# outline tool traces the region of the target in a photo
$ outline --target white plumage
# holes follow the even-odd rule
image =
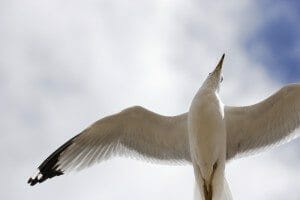
[[[106,117],[96,122],[76,136],[68,141],[47,158],[38,168],[38,174],[30,178],[28,181],[31,185],[45,181],[46,179],[61,175],[65,172],[86,167],[115,155],[127,155],[148,160],[167,162],[179,162],[192,163],[188,130],[188,113],[170,117],[157,114],[139,106],[135,106],[127,109],[119,113]],[[250,106],[240,107],[224,106],[224,115],[226,131],[226,160],[262,149],[277,144],[281,144],[298,135],[293,134],[300,125],[300,84],[292,84],[284,87],[274,94],[265,100],[257,104]]]
[[[195,96],[191,104],[188,114],[188,131],[189,137],[190,153],[194,169],[194,173],[199,192],[202,200],[219,200],[226,195],[224,195],[224,176],[226,157],[226,132],[224,111],[224,107],[218,95],[219,90],[222,79],[222,67],[224,56],[224,54],[212,74],[211,72]]]

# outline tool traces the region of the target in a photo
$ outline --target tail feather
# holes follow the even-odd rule
[[[224,178],[224,182],[223,197],[222,195],[223,199],[221,200],[231,200],[233,199],[231,191],[227,180],[225,179],[227,178]]]
[[[233,200],[233,199],[228,183],[225,177],[224,179],[224,183],[222,195],[220,200]],[[200,192],[196,182],[194,192],[194,200],[206,200],[201,197],[201,193]]]

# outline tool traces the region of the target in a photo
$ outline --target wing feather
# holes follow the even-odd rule
[[[81,133],[66,143],[46,159],[39,167],[39,173],[34,177],[30,178],[28,182],[32,185],[61,174],[67,171],[82,169],[115,155],[128,156],[150,160],[160,161],[175,162],[181,161],[186,162],[190,162],[190,158],[187,131],[187,114],[171,117],[162,116],[141,107],[136,106],[127,109],[117,114],[106,117],[96,122],[86,129]]]
[[[96,122],[60,147],[52,154],[40,165],[38,174],[29,179],[28,183],[34,185],[47,179],[56,176],[62,175],[65,171],[69,171],[84,168],[111,157],[115,155],[128,156],[150,160],[169,162],[191,162],[189,147],[187,127],[187,113],[178,116],[170,117],[159,115],[144,108],[137,106],[125,110],[117,114],[106,117]],[[295,136],[294,132],[300,125],[300,84],[291,84],[283,88],[265,100],[252,106],[238,107],[225,106],[225,114],[227,137],[227,160],[251,152],[274,145],[284,143]]]
[[[300,125],[300,84],[292,84],[284,87],[274,94],[265,100],[255,105],[242,107],[231,107],[229,106],[225,107],[225,115],[227,134],[227,155],[228,159],[232,158],[237,155],[242,155],[246,153],[265,148],[273,145],[280,144],[288,141],[296,136],[295,131]]]

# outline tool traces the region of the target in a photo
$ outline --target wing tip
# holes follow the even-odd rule
[[[43,178],[43,174],[38,170],[38,172],[34,175],[29,178],[27,182],[30,186],[32,186],[36,185],[36,184],[41,182]]]
[[[52,169],[52,170],[44,172],[41,172],[39,169],[37,174],[29,178],[27,182],[30,186],[33,186],[37,184],[37,183],[41,183],[48,179],[49,179],[55,176],[59,176],[64,174],[64,172],[60,170],[54,169]]]
[[[38,172],[34,175],[28,179],[27,183],[31,185],[32,186],[36,185],[37,183],[41,183],[48,179],[52,178],[53,177],[63,175],[64,173],[63,169],[60,168],[59,163],[58,164],[61,155],[68,147],[72,145],[74,140],[78,135],[68,141],[63,145],[59,148],[46,159],[38,168]]]

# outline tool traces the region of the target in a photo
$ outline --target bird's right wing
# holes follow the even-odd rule
[[[117,114],[106,117],[96,122],[79,134],[67,142],[59,148],[52,154],[38,167],[39,171],[35,176],[29,179],[28,183],[34,185],[45,180],[62,174],[66,171],[80,169],[109,158],[114,155],[125,155],[140,158],[144,158],[148,160],[157,160],[171,162],[185,161],[190,162],[189,148],[187,130],[187,114],[183,114],[178,116],[170,117],[159,115],[144,108],[136,106],[125,110]]]
[[[300,127],[300,84],[292,84],[284,87],[274,94],[265,100],[255,105],[243,107],[231,107],[229,106],[225,107],[225,115],[227,135],[227,159],[233,158],[237,155],[242,155],[245,153],[252,152],[269,146],[286,142],[293,138],[297,134],[293,134],[296,129]]]

